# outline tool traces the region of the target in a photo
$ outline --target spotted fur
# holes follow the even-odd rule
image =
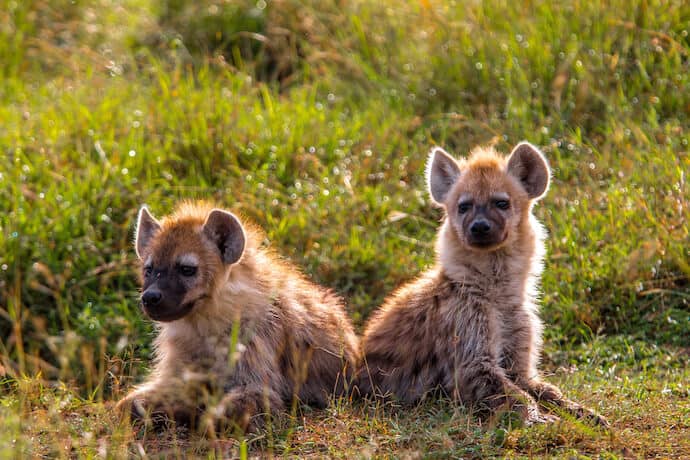
[[[531,212],[534,202],[542,197],[548,189],[550,171],[544,156],[533,146],[523,142],[515,148],[509,157],[503,157],[490,148],[477,148],[468,159],[456,160],[439,148],[432,150],[427,169],[427,179],[432,200],[446,212],[436,240],[436,265],[393,293],[368,321],[362,340],[364,364],[358,372],[358,387],[364,394],[382,397],[394,396],[406,403],[414,403],[431,394],[444,394],[466,405],[492,411],[504,405],[518,412],[527,423],[553,421],[558,417],[542,411],[537,402],[556,405],[581,417],[590,417],[603,424],[606,420],[564,397],[558,389],[541,378],[537,367],[542,345],[542,323],[538,317],[537,292],[544,252],[544,231]]]
[[[352,371],[359,357],[358,341],[340,298],[332,292],[309,281],[293,266],[262,245],[265,237],[261,230],[231,214],[202,203],[184,203],[171,215],[158,222],[143,207],[140,212],[135,246],[142,265],[143,298],[154,290],[162,296],[160,302],[143,303],[144,313],[156,320],[155,364],[148,379],[119,403],[118,408],[125,411],[131,407],[133,416],[172,419],[178,422],[197,424],[204,420],[219,424],[232,424],[242,429],[261,426],[262,414],[282,412],[293,400],[323,408],[331,395],[346,393]]]

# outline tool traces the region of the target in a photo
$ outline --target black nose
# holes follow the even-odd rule
[[[161,292],[156,290],[148,290],[143,293],[141,299],[143,304],[147,307],[151,307],[155,306],[161,302],[162,296]]]
[[[488,221],[481,219],[483,220],[477,220],[472,223],[470,230],[473,236],[484,236],[489,233],[491,229],[491,225]]]

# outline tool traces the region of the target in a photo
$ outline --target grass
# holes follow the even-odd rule
[[[488,427],[449,403],[423,405],[411,410],[340,401],[324,412],[304,410],[297,418],[280,421],[272,433],[245,440],[249,453],[304,456],[623,457],[690,457],[688,351],[690,347],[689,228],[690,7],[683,1],[543,2],[329,2],[239,2],[119,1],[49,2],[2,2],[0,34],[0,209],[0,456],[142,456],[154,454],[241,455],[238,440],[143,434],[116,423],[110,405],[145,374],[153,330],[138,313],[131,230],[138,206],[146,202],[160,216],[182,198],[211,198],[263,225],[271,243],[315,280],[344,294],[357,327],[391,290],[433,262],[433,240],[440,213],[429,205],[422,179],[427,150],[437,143],[459,156],[478,144],[491,143],[505,151],[524,138],[542,147],[554,170],[552,189],[535,211],[550,232],[542,299],[546,331],[545,371],[571,396],[601,410],[614,424],[610,434],[568,421],[553,427],[520,428],[505,418]]]

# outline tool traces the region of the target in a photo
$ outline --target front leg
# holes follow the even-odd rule
[[[242,432],[253,432],[264,426],[266,420],[271,416],[284,411],[284,402],[277,393],[266,386],[254,386],[242,386],[233,388],[225,394],[219,403],[209,410],[210,419],[207,420],[207,428],[221,432],[230,429]]]
[[[531,394],[543,405],[552,405],[570,414],[578,419],[582,419],[590,421],[597,425],[604,427],[609,427],[609,422],[604,417],[592,410],[582,405],[563,396],[562,392],[554,385],[543,381],[537,377],[526,381],[522,386]]]
[[[134,390],[116,404],[115,410],[122,416],[128,416],[133,420],[141,421],[147,424],[151,424],[156,427],[162,427],[167,425],[171,422],[185,426],[194,426],[203,408],[203,398],[200,397],[198,389],[194,389],[189,386],[170,384],[164,384],[158,381],[154,381],[145,384]]]
[[[533,397],[505,376],[502,369],[488,361],[481,361],[460,367],[455,390],[452,394],[459,400],[473,402],[488,409],[492,413],[504,407],[516,412],[527,425],[538,423],[546,423],[558,421],[559,417],[542,412]]]

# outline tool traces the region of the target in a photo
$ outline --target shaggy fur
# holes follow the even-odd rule
[[[220,424],[234,424],[243,430],[261,425],[259,414],[280,412],[293,400],[321,407],[326,405],[331,394],[344,394],[359,356],[358,342],[339,297],[307,280],[292,266],[261,246],[264,236],[260,230],[228,213],[201,203],[186,203],[159,223],[143,207],[139,215],[136,239],[137,253],[142,263],[143,280],[142,308],[147,315],[157,321],[158,335],[155,341],[155,365],[148,379],[118,404],[120,410],[131,408],[134,417],[163,416],[185,423],[197,423],[202,412],[208,415],[204,420]],[[157,304],[149,298],[159,294],[163,297]]]
[[[550,171],[545,159],[535,147],[523,142],[506,159],[490,149],[476,149],[467,160],[456,161],[438,147],[432,151],[427,170],[429,190],[433,201],[446,211],[436,242],[437,261],[435,267],[393,293],[368,321],[362,341],[365,364],[358,372],[358,387],[364,394],[380,396],[393,395],[407,403],[414,403],[433,391],[439,391],[469,406],[492,410],[505,405],[518,412],[527,423],[554,421],[557,417],[542,411],[536,401],[553,404],[580,417],[590,417],[603,424],[605,420],[587,409],[565,398],[556,387],[543,381],[537,369],[542,342],[542,324],[537,314],[536,296],[544,252],[544,231],[531,212],[533,203],[547,192]]]

